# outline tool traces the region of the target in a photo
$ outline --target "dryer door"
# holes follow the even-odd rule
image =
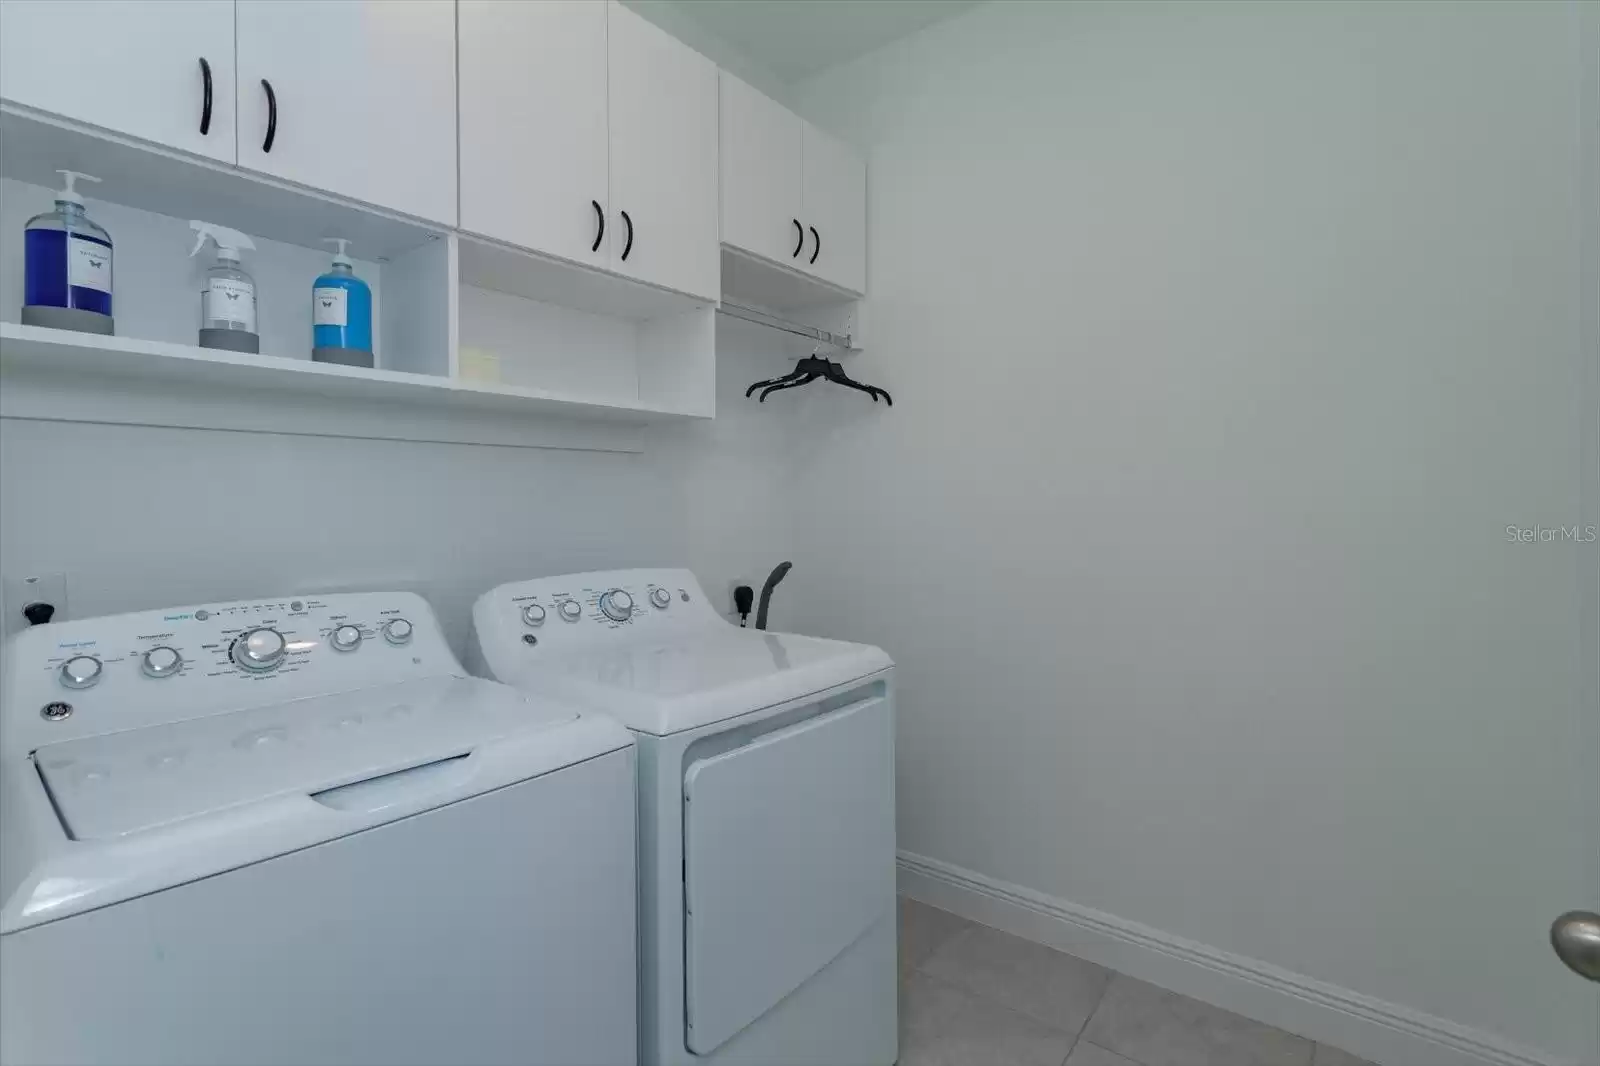
[[[895,884],[893,727],[890,701],[876,696],[762,736],[745,745],[692,763],[684,778],[686,1044],[699,1055],[711,1052],[817,973],[893,907]]]

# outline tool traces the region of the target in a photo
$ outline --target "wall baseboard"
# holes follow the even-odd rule
[[[905,895],[971,920],[1050,946],[1148,982],[1389,1066],[1567,1066],[1534,1049],[1514,1045],[1490,1034],[1179,937],[930,858],[903,851],[898,855],[900,891]]]

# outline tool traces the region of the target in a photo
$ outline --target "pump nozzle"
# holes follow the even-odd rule
[[[199,220],[192,220],[190,225],[198,234],[196,243],[190,254],[191,258],[198,253],[208,237],[215,241],[218,247],[218,257],[236,262],[241,258],[239,254],[242,249],[255,250],[252,239],[241,232],[230,228]]]
[[[338,244],[338,249],[332,260],[334,265],[341,265],[353,268],[353,262],[347,254],[347,248],[351,241],[347,239],[335,237],[327,237],[322,239],[323,243]]]
[[[67,202],[82,205],[84,202],[82,196],[75,190],[75,182],[80,179],[92,182],[99,183],[101,179],[85,173],[62,169],[55,171],[63,176],[65,183],[63,189],[56,194],[55,198],[56,202]]]

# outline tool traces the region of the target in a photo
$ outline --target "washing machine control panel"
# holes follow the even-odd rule
[[[198,605],[33,626],[13,636],[7,646],[0,733],[5,753],[46,743],[406,680],[463,673],[426,602],[411,592],[312,595]]]
[[[548,655],[627,640],[670,639],[673,634],[724,624],[690,571],[679,569],[638,569],[538,578],[500,586],[481,596],[474,608],[475,638],[484,654]]]

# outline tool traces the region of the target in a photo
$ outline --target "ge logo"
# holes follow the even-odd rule
[[[73,710],[72,704],[59,701],[52,701],[44,706],[40,712],[42,717],[49,721],[60,721],[70,716]]]

